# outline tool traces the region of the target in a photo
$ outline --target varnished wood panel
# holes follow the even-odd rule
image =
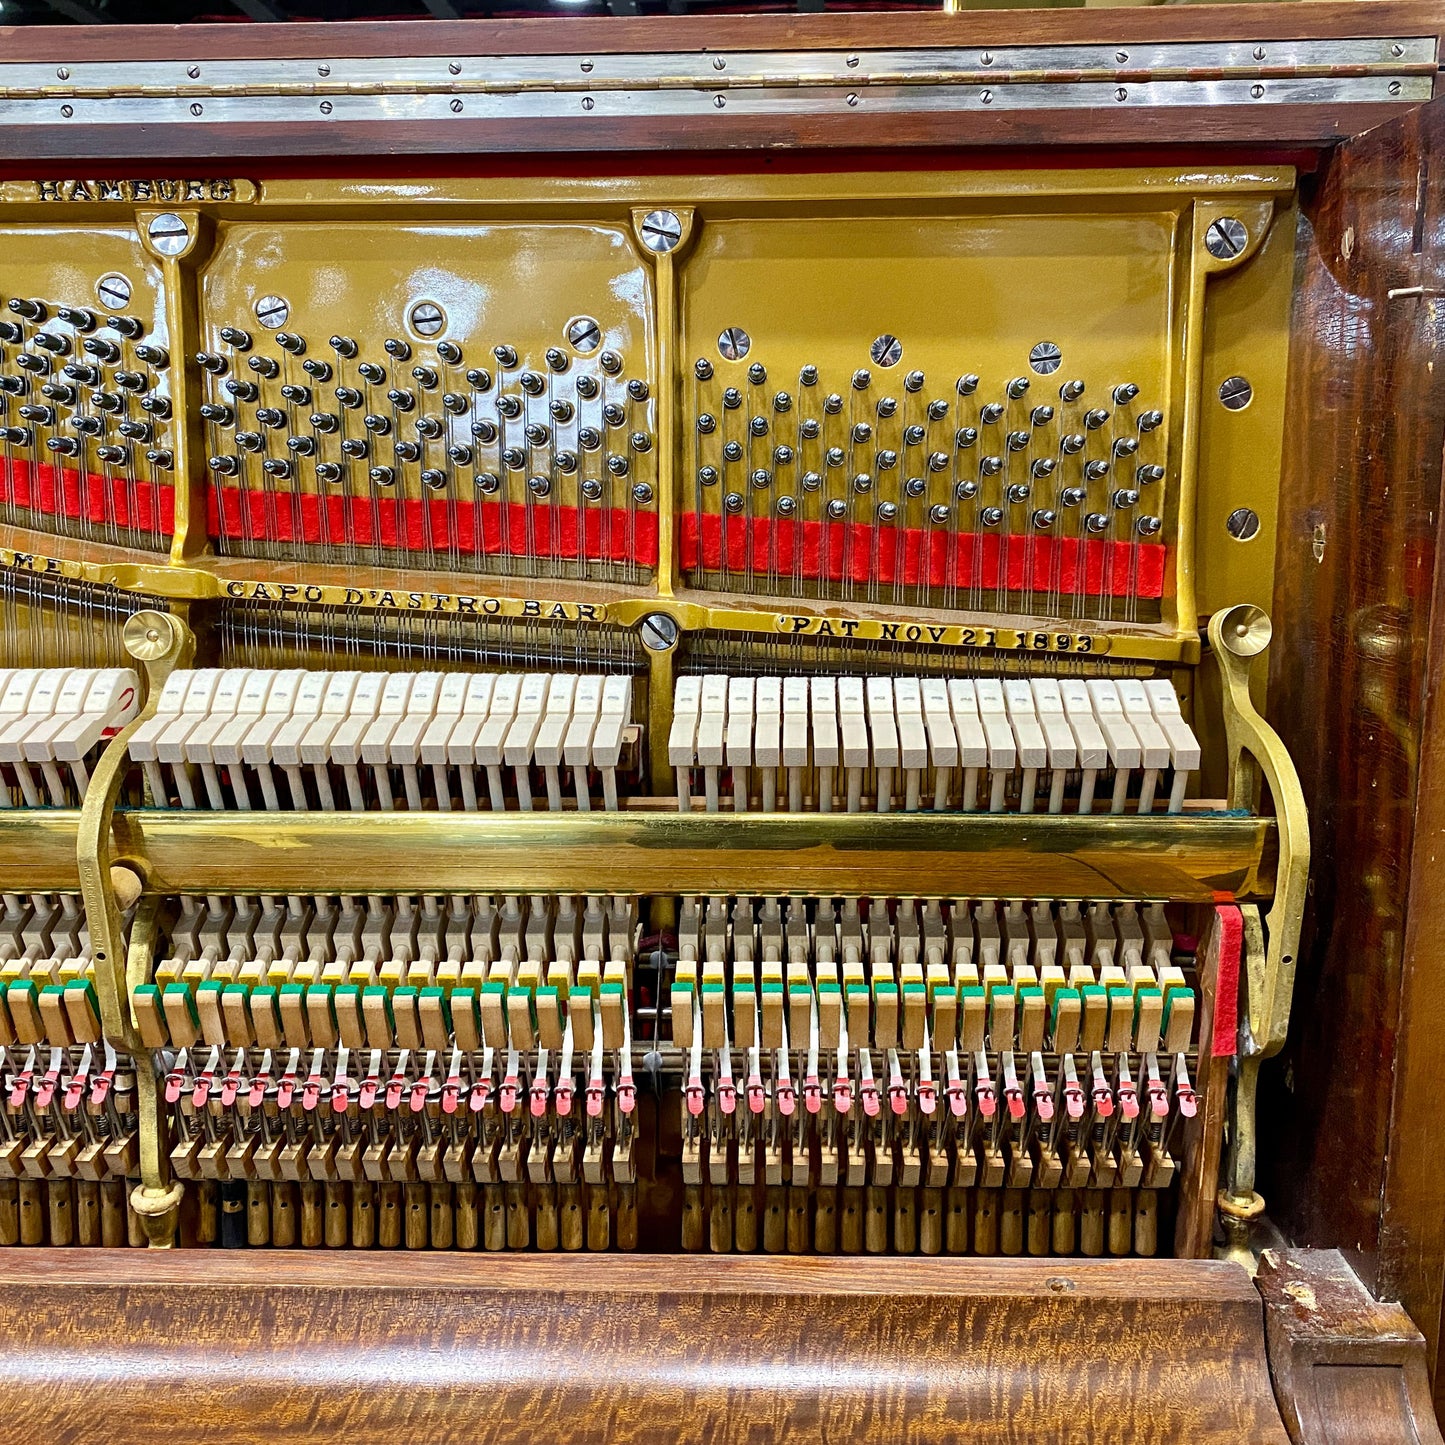
[[[1399,1305],[1373,1300],[1337,1250],[1265,1252],[1256,1281],[1264,1301],[1272,1378],[1287,1429],[1296,1445],[1443,1445],[1431,1405],[1423,1339]]]
[[[0,51],[6,59],[74,63],[92,59],[319,58],[345,56],[703,52],[799,48],[880,49],[943,46],[992,48],[1061,44],[1135,45],[1156,42],[1441,35],[1439,7],[1417,0],[1380,0],[1363,8],[1349,0],[1326,0],[1303,11],[1254,4],[1057,11],[751,16],[692,18],[380,22],[322,24],[0,28]],[[1248,145],[1328,144],[1391,119],[1395,106],[1289,105],[1110,109],[1105,86],[1100,106],[1085,110],[1016,110],[931,116],[890,114],[886,106],[839,115],[739,116],[593,118],[586,121],[488,121],[462,116],[439,123],[352,123],[126,127],[58,125],[27,136],[26,159],[45,167],[61,162],[226,160],[358,155],[471,157],[478,153],[783,149],[806,148],[1104,145],[1109,147],[1217,143]]]
[[[1261,1303],[1242,1270],[1217,1262],[836,1261],[595,1257],[540,1259],[360,1253],[342,1258],[269,1253],[13,1251],[0,1258],[0,1413],[8,1438],[121,1445],[187,1436],[246,1445],[318,1438],[354,1445],[466,1442],[966,1440],[972,1442],[1120,1442],[1176,1440],[1285,1445],[1265,1368]]]
[[[1436,602],[1445,410],[1440,364],[1445,320],[1438,297],[1388,294],[1405,288],[1445,286],[1445,102],[1440,101],[1344,146],[1305,187],[1280,528],[1270,695],[1278,725],[1300,772],[1313,823],[1313,881],[1299,965],[1290,1041],[1281,1062],[1264,1070],[1260,1187],[1287,1236],[1302,1244],[1341,1247],[1378,1294],[1400,1298],[1433,1344],[1437,1335],[1445,1254],[1445,1173],[1441,1169],[1440,1079],[1445,1078],[1445,996],[1438,963],[1445,913],[1437,853],[1445,806],[1440,770],[1445,739],[1433,708],[1445,635]]]

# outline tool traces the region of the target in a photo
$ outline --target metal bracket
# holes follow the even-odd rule
[[[94,974],[104,1033],[112,1042],[130,1052],[135,1061],[142,1182],[132,1194],[132,1205],[141,1216],[151,1247],[168,1247],[174,1236],[181,1192],[171,1179],[163,1139],[164,1118],[155,1071],[140,1039],[130,1007],[130,984],[148,973],[154,952],[159,914],[159,897],[139,897],[129,948],[126,944],[117,886],[138,896],[140,881],[130,867],[113,868],[112,820],[128,764],[128,744],[139,723],[154,714],[164,682],[175,667],[188,665],[194,653],[194,636],[179,617],[147,609],[131,616],[123,633],[126,649],[144,665],[147,685],[146,703],[135,718],[110,741],[98,762],[82,808],[77,835],[77,866],[93,948]]]
[[[1267,615],[1256,606],[1243,605],[1217,612],[1209,621],[1208,637],[1221,674],[1223,719],[1226,729],[1230,806],[1252,810],[1258,806],[1262,780],[1268,784],[1276,816],[1278,858],[1273,902],[1265,920],[1267,937],[1261,948],[1257,923],[1246,918],[1243,979],[1244,995],[1226,1182],[1220,1205],[1231,1219],[1251,1218],[1263,1204],[1255,1193],[1255,1099],[1259,1065],[1283,1046],[1287,1033],[1310,860],[1308,816],[1298,776],[1283,742],[1255,709],[1250,693],[1251,665],[1268,647],[1273,632]]]

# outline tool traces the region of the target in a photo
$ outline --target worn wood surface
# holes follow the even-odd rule
[[[1244,1272],[1221,1262],[832,1261],[600,1256],[519,1259],[368,1253],[343,1256],[215,1252],[23,1251],[0,1256],[0,1414],[6,1438],[80,1443],[103,1436],[113,1445],[186,1437],[243,1445],[313,1439],[359,1445],[428,1442],[935,1440],[1022,1442],[1191,1441],[1284,1445],[1265,1364],[1261,1304]]]
[[[1378,1294],[1401,1299],[1433,1346],[1438,1337],[1445,1256],[1445,1184],[1439,1092],[1445,1073],[1445,995],[1437,962],[1445,915],[1437,852],[1445,815],[1445,731],[1435,713],[1445,621],[1437,604],[1445,402],[1440,366],[1445,310],[1445,101],[1342,147],[1305,187],[1280,519],[1270,709],[1301,774],[1313,826],[1313,881],[1299,963],[1290,1043],[1281,1062],[1262,1074],[1261,1190],[1287,1239],[1343,1249]],[[1388,295],[1411,286],[1436,290],[1436,296]]]
[[[1256,4],[1056,11],[752,16],[550,20],[343,22],[328,24],[63,27],[0,27],[0,51],[6,59],[82,63],[88,59],[124,60],[478,54],[554,54],[787,49],[887,49],[946,45],[990,49],[1062,44],[1138,45],[1153,42],[1440,35],[1445,27],[1439,6],[1419,0],[1381,0],[1362,7],[1351,0],[1326,0],[1300,11]],[[496,121],[451,116],[444,122],[339,122],[134,127],[56,125],[26,135],[26,159],[35,163],[223,159],[259,161],[310,156],[451,156],[558,151],[778,150],[803,147],[1118,146],[1329,144],[1389,119],[1396,106],[1289,105],[1110,109],[1105,85],[1099,107],[1082,110],[1033,109],[911,117],[868,107],[838,115],[643,117]]]
[[[1291,1440],[1300,1445],[1443,1445],[1431,1404],[1424,1339],[1398,1304],[1377,1302],[1337,1251],[1265,1251],[1256,1282],[1265,1304],[1268,1345],[1274,1387]]]

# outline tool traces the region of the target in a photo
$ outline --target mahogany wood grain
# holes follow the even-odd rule
[[[1274,1388],[1290,1438],[1297,1445],[1444,1445],[1432,1408],[1423,1338],[1399,1305],[1374,1300],[1337,1250],[1264,1253],[1256,1282],[1265,1304],[1267,1337]]]
[[[1191,1441],[1285,1445],[1265,1366],[1261,1304],[1244,1272],[1225,1263],[837,1260],[583,1256],[538,1258],[359,1253],[339,1255],[211,1252],[7,1251],[0,1259],[0,1414],[10,1438],[129,1445],[183,1436],[244,1445],[318,1439],[365,1445],[410,1442],[588,1442],[881,1440],[1007,1442]]]
[[[38,27],[0,27],[5,60],[79,61],[84,59],[307,58],[433,54],[596,54],[683,50],[707,53],[723,50],[758,51],[785,48],[897,49],[936,46],[1009,46],[1167,42],[1445,35],[1445,18],[1433,0],[1320,0],[1300,10],[1267,3],[1100,9],[1035,9],[946,13],[942,11],[611,18],[307,22],[259,26],[237,24]]]
[[[1445,327],[1438,292],[1445,284],[1445,102],[1438,101],[1340,148],[1306,189],[1301,230],[1280,530],[1270,694],[1277,723],[1301,774],[1313,826],[1313,875],[1289,1041],[1282,1062],[1262,1075],[1261,1189],[1286,1236],[1303,1245],[1339,1246],[1379,1295],[1400,1298],[1433,1347],[1438,1339],[1445,1258],[1445,1185],[1439,1093],[1445,1074],[1445,996],[1438,960],[1445,919],[1438,854],[1445,813],[1445,740],[1435,704],[1445,639],[1439,580],[1445,397],[1440,368]],[[1435,288],[1437,297],[1388,293],[1411,287]]]

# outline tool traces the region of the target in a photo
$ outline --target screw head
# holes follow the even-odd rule
[[[448,67],[449,74],[455,75],[460,75],[462,68],[460,64],[456,62],[449,62]]]
[[[1247,407],[1252,399],[1252,385],[1244,376],[1232,375],[1221,382],[1218,391],[1219,399],[1226,409],[1233,411],[1239,411]]]
[[[1390,53],[1392,57],[1399,58],[1404,55],[1404,47],[1398,43],[1393,43],[1390,47]]]
[[[193,102],[189,108],[189,113],[194,117],[198,118],[203,115],[204,108],[200,102]]]
[[[74,113],[73,105],[65,104],[60,107],[62,116],[68,119],[73,117]]]
[[[199,79],[202,73],[200,65],[192,64],[187,69],[187,76],[191,79]]]
[[[1121,86],[1116,89],[1115,94],[1115,98],[1117,102],[1123,102],[1127,100],[1128,93],[1126,88]]]
[[[1402,86],[1400,81],[1397,80],[1389,82],[1387,87],[1388,93],[1392,96],[1398,96],[1402,91]]]
[[[594,62],[590,59],[584,59],[580,64],[580,69],[585,73],[590,73],[594,67]]]
[[[328,100],[324,100],[319,103],[319,108],[322,114],[328,115],[332,113],[333,107],[333,103]]]
[[[655,210],[644,216],[641,227],[641,238],[644,245],[655,253],[664,254],[674,249],[681,242],[682,226],[679,218],[674,212],[667,210]]]
[[[1041,375],[1047,375],[1055,372],[1061,367],[1061,349],[1052,341],[1041,341],[1032,348],[1029,354],[1029,362],[1032,370]]]
[[[741,327],[729,327],[719,334],[718,349],[721,356],[726,360],[735,361],[743,359],[749,352],[751,345],[750,335]]]
[[[322,63],[317,66],[318,77],[327,78],[331,72],[330,64]]]
[[[429,338],[440,334],[446,325],[446,317],[442,308],[434,302],[424,300],[414,303],[408,314],[408,324],[417,335]]]
[[[156,251],[163,255],[170,256],[178,255],[185,250],[190,240],[190,232],[184,220],[174,213],[165,213],[153,218],[148,224],[147,233]]]
[[[590,96],[584,96],[581,101],[582,108],[589,112],[595,108],[595,99]]]
[[[1257,99],[1263,98],[1265,91],[1264,85],[1260,83],[1256,83],[1251,86],[1250,94],[1252,98]]]
[[[722,109],[726,107],[726,98],[722,95],[716,95],[713,102],[715,108]]]
[[[1128,51],[1120,50],[1116,52],[1114,57],[1117,64],[1126,64],[1129,58]]]
[[[56,73],[57,80],[66,81],[70,79],[71,73],[67,67],[63,66],[57,68]]]
[[[110,273],[99,278],[95,288],[98,300],[110,311],[119,311],[129,304],[132,296],[132,286],[127,278],[117,273]]]
[[[464,103],[461,98],[453,98],[449,103],[449,110],[454,114],[458,114],[462,112],[464,108]]]
[[[991,104],[994,98],[991,90],[986,89],[981,92],[980,97],[981,102],[986,105]]]
[[[980,63],[985,66],[989,66],[993,64],[994,60],[994,56],[991,52],[985,51],[980,56]]]
[[[1230,537],[1239,541],[1248,541],[1255,537],[1260,529],[1260,518],[1255,511],[1247,507],[1241,507],[1231,512],[1226,520],[1226,529]]]
[[[885,334],[876,338],[870,346],[870,355],[874,363],[882,367],[892,367],[902,359],[902,343],[897,337],[890,334]]]
[[[1207,229],[1205,239],[1206,249],[1217,259],[1231,259],[1242,253],[1248,241],[1248,233],[1243,223],[1235,217],[1223,217],[1212,222]]]
[[[718,71],[723,71],[726,67],[726,62],[723,57],[719,56],[713,58],[712,64],[713,68]]]
[[[846,102],[849,107],[856,107],[859,103],[860,96],[856,93],[849,93],[846,97]]]
[[[254,312],[258,322],[267,329],[278,330],[285,325],[289,317],[289,303],[282,297],[273,294],[269,294],[262,297],[255,303]]]
[[[588,316],[580,316],[570,321],[567,326],[565,335],[569,344],[580,353],[589,354],[601,344],[602,335],[598,321]]]
[[[1267,55],[1264,46],[1258,46],[1253,49],[1252,54],[1253,58],[1257,61],[1263,61]]]

